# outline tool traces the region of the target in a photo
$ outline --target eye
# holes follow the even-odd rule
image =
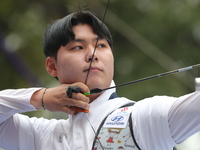
[[[83,47],[81,46],[76,46],[74,47],[73,47],[69,50],[76,50],[83,49]]]
[[[105,48],[107,46],[104,44],[99,44],[98,43],[97,48]]]

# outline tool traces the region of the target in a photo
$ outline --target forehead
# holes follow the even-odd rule
[[[80,25],[73,26],[72,29],[75,35],[75,39],[70,42],[74,42],[72,41],[77,42],[82,42],[86,40],[96,41],[99,40],[105,40],[106,42],[106,39],[99,38],[97,34],[95,32],[94,34],[93,27],[87,24],[78,24]]]
[[[90,25],[86,24],[78,24],[80,25],[73,26],[72,29],[75,35],[75,38],[79,36],[86,37],[90,36],[97,37],[98,37],[97,34],[94,33],[93,29]]]

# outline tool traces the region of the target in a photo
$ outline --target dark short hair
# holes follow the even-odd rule
[[[100,39],[106,39],[111,48],[112,48],[113,40],[112,42],[112,37],[109,30],[108,29],[105,24],[102,24],[102,20],[101,22],[95,15],[88,11],[80,11],[78,12],[72,13],[68,15],[61,19],[55,21],[48,26],[44,35],[42,44],[43,46],[44,53],[46,57],[50,56],[54,56],[52,57],[57,58],[57,53],[60,47],[63,46],[64,46],[71,41],[75,39],[75,35],[72,29],[73,26],[80,24],[86,24],[90,25],[93,29],[94,33],[98,35]]]

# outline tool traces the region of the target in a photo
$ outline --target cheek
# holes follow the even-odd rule
[[[71,70],[75,67],[73,66],[78,66],[76,65],[77,61],[77,58],[78,56],[65,52],[60,52],[58,56],[57,57],[57,65],[61,72],[62,71],[66,71],[66,69],[70,71],[73,71]]]
[[[114,71],[114,58],[112,56],[111,67],[110,65],[111,69],[110,67],[110,72],[112,76],[113,79]]]
[[[114,68],[114,58],[112,53],[109,53],[105,56],[107,56],[105,62],[105,64],[103,65],[107,66],[107,70],[109,74],[113,76]]]
[[[73,61],[74,60],[67,57],[63,58],[64,57],[59,57],[59,59],[57,61],[57,68],[58,76],[68,76],[72,74],[73,74],[74,70],[75,72],[76,65],[77,64]]]

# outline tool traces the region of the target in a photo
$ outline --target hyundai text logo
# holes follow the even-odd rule
[[[113,121],[121,121],[125,118],[122,116],[116,116],[111,119]]]

